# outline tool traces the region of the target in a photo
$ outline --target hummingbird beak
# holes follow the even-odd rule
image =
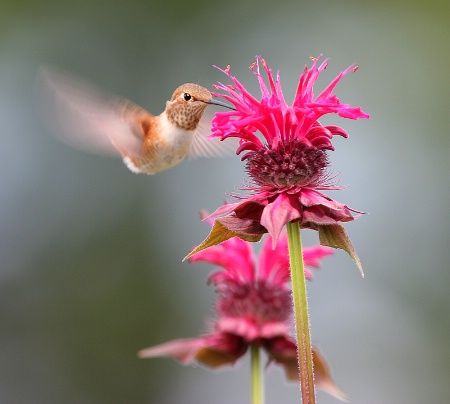
[[[206,102],[206,103],[212,105],[216,105],[224,107],[232,110],[236,110],[235,108],[224,103],[220,101],[216,100],[211,100]]]

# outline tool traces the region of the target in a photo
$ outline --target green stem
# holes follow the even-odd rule
[[[294,311],[296,328],[298,357],[300,376],[300,384],[303,404],[315,404],[315,393],[312,354],[310,332],[306,290],[303,259],[302,247],[300,235],[300,227],[298,222],[289,222],[287,225],[290,262]]]
[[[252,404],[264,404],[263,387],[263,381],[261,369],[260,358],[260,348],[255,344],[251,344],[251,374]]]

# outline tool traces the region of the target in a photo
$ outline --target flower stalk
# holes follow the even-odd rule
[[[302,247],[300,233],[300,227],[298,222],[287,222],[288,240],[290,263],[293,301],[297,342],[297,348],[300,379],[300,385],[303,404],[311,404],[315,403],[315,394],[312,351],[309,323],[306,288],[303,259]]]
[[[261,369],[260,350],[259,346],[253,343],[251,346],[251,400],[252,404],[264,404],[264,394],[263,377]]]

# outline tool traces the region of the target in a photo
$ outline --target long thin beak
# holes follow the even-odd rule
[[[235,108],[224,103],[220,101],[216,100],[211,100],[205,103],[212,105],[216,105],[224,107],[232,110],[236,110]]]

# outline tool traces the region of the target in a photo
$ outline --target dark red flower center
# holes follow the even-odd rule
[[[263,149],[249,153],[245,156],[246,164],[246,170],[255,183],[260,186],[265,187],[281,189],[290,188],[298,186],[303,187],[311,184],[316,185],[321,182],[328,164],[328,158],[325,150],[319,149],[313,146],[309,146],[294,140],[287,143],[281,144],[277,148]]]
[[[279,285],[275,286],[261,279],[253,284],[238,284],[230,282],[221,285],[219,289],[220,296],[217,303],[217,307],[220,314],[231,317],[251,319],[256,323],[263,324],[267,322],[283,322],[290,319],[292,307],[291,295],[287,290]]]

